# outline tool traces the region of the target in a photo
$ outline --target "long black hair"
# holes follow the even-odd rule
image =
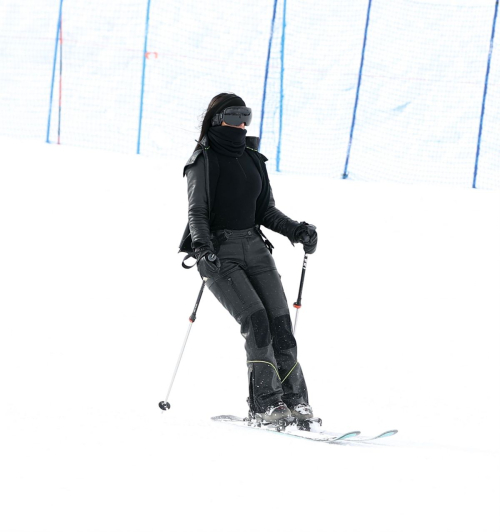
[[[220,93],[212,98],[206,110],[203,114],[203,118],[201,123],[201,127],[200,134],[197,145],[195,146],[195,150],[201,147],[200,143],[203,138],[207,133],[210,127],[213,116],[227,107],[229,107],[230,101],[236,98],[240,99],[240,97],[233,93]]]

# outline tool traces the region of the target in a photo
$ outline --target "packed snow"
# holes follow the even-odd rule
[[[183,270],[178,247],[187,219],[186,183],[181,170],[190,150],[175,160],[113,153],[2,138],[2,175],[0,179],[0,314],[1,494],[0,531],[5,532],[222,532],[335,530],[382,532],[499,531],[500,419],[500,192],[448,187],[355,182],[311,175],[270,174],[277,207],[295,219],[318,225],[319,249],[309,258],[297,331],[299,354],[314,411],[332,431],[360,430],[366,435],[397,428],[400,434],[375,444],[326,444],[216,424],[209,417],[220,414],[246,415],[247,367],[239,326],[207,289],[204,293],[169,400],[172,409],[161,412],[157,402],[164,400],[202,281],[196,269]],[[303,257],[301,246],[293,247],[285,237],[262,228],[275,247],[274,256],[287,295],[293,322]]]

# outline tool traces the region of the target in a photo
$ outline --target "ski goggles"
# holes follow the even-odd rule
[[[229,125],[238,126],[245,122],[247,128],[250,124],[252,119],[252,112],[251,108],[238,106],[229,107],[218,113],[213,116],[211,126],[219,126],[224,122]]]

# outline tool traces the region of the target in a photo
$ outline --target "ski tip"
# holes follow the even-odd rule
[[[347,439],[352,438],[357,436],[362,432],[358,431],[353,431],[344,434],[338,437],[335,441]]]
[[[377,435],[377,439],[387,437],[392,436],[398,433],[398,430],[390,430],[383,433],[378,436]]]

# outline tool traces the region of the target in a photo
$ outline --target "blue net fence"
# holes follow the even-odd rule
[[[254,120],[248,132],[261,137],[261,150],[270,160],[271,170],[362,181],[391,181],[403,183],[436,183],[488,189],[500,188],[500,55],[497,26],[499,0],[319,0],[309,3],[286,0],[222,1],[208,4],[200,1],[114,0],[25,0],[21,3],[3,2],[0,6],[0,42],[3,52],[0,67],[0,135],[39,138],[48,142],[187,159],[194,146],[203,112],[212,96],[220,92],[236,92],[253,108]]]

